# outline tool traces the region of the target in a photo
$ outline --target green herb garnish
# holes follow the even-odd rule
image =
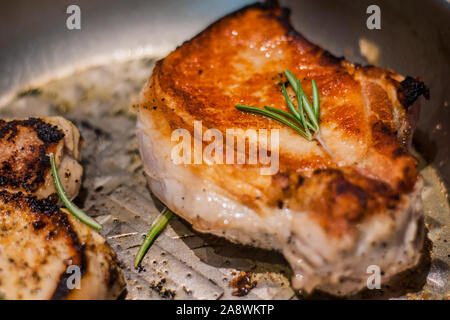
[[[291,113],[275,108],[268,106],[264,106],[264,109],[243,105],[234,105],[238,110],[254,114],[265,116],[277,121],[291,128],[308,140],[317,140],[329,154],[333,157],[333,155],[321,137],[319,124],[320,108],[319,95],[317,86],[315,80],[312,80],[313,103],[311,104],[306,95],[299,81],[287,68],[284,72],[287,78],[289,83],[296,94],[297,106],[292,102],[287,93],[285,85],[282,83],[282,91],[288,107]]]
[[[5,300],[5,299],[4,295],[0,292],[0,300]]]
[[[159,233],[159,232],[163,230],[174,213],[169,209],[165,207],[160,214],[156,220],[155,220],[147,234],[136,255],[134,264],[135,268],[137,268],[145,255],[149,247],[155,238]]]
[[[101,230],[102,227],[96,220],[89,216],[82,210],[77,206],[68,198],[62,185],[58,174],[55,162],[53,153],[51,153],[50,158],[52,174],[56,190],[60,198],[69,212],[86,224],[97,230]]]

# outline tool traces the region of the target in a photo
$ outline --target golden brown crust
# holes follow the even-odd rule
[[[288,203],[294,210],[312,210],[318,219],[321,226],[328,232],[332,232],[333,234],[342,235],[352,231],[361,220],[369,215],[387,210],[395,210],[400,202],[400,194],[385,183],[378,180],[362,176],[350,168],[344,168],[339,170],[333,169],[315,170],[311,178],[304,180],[295,190],[296,196],[289,198],[295,200]]]
[[[403,77],[389,70],[373,67],[363,67],[336,57],[305,39],[289,25],[287,12],[275,3],[251,5],[221,19],[191,40],[185,43],[156,64],[153,74],[145,90],[139,112],[156,120],[161,132],[168,137],[174,129],[183,128],[193,133],[193,120],[201,120],[204,128],[216,128],[224,133],[227,128],[281,128],[284,138],[297,139],[298,151],[280,146],[280,171],[294,184],[299,173],[305,180],[305,185],[317,184],[318,177],[324,178],[324,196],[329,202],[322,206],[297,200],[304,198],[305,187],[297,192],[286,193],[280,185],[278,176],[254,179],[256,168],[248,165],[194,166],[192,170],[216,183],[236,199],[253,208],[258,208],[260,201],[275,206],[289,198],[292,203],[302,203],[301,207],[321,219],[327,218],[327,229],[346,230],[360,218],[375,212],[384,212],[393,197],[399,201],[402,193],[410,192],[417,180],[416,160],[407,152],[406,145],[411,129],[406,108],[421,94],[427,95],[427,90],[421,81]],[[321,100],[320,124],[324,138],[336,157],[332,159],[313,142],[307,142],[300,136],[287,130],[277,122],[235,110],[234,105],[241,104],[259,107],[267,105],[288,110],[280,86],[287,81],[282,72],[287,68],[301,81],[307,95],[311,96],[311,78],[316,80]],[[338,182],[325,183],[326,178],[315,172],[319,169],[331,169]],[[350,183],[348,191],[337,195],[335,184]],[[270,194],[268,198],[260,199],[256,194]],[[366,203],[357,195],[368,194]]]

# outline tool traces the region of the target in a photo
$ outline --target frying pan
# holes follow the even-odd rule
[[[53,81],[53,88],[61,88],[58,81],[89,66],[120,64],[128,60],[141,60],[141,64],[132,64],[129,78],[137,77],[136,90],[149,74],[133,73],[134,68],[146,68],[151,72],[152,58],[160,58],[220,17],[254,1],[234,0],[201,0],[179,1],[165,0],[97,1],[79,0],[75,3],[81,8],[81,30],[69,30],[66,25],[66,9],[73,1],[33,1],[1,1],[0,10],[0,106],[10,107],[21,91]],[[401,74],[421,77],[430,90],[432,99],[422,102],[421,115],[414,138],[414,145],[426,162],[434,168],[443,184],[448,186],[450,182],[449,142],[450,112],[450,2],[443,0],[357,0],[344,0],[296,1],[280,0],[282,5],[291,8],[291,19],[294,27],[308,39],[338,56],[344,56],[355,63],[368,64],[367,58],[361,54],[359,43],[363,38],[381,49],[376,65],[393,69]],[[234,256],[241,249],[220,240],[197,234],[179,219],[175,218],[171,226],[174,237],[183,238],[188,232],[191,241],[182,241],[177,251],[163,241],[152,248],[158,257],[148,263],[161,263],[173,259],[172,267],[176,271],[191,275],[192,284],[184,285],[185,295],[169,288],[161,293],[160,279],[138,273],[128,266],[124,268],[128,283],[128,297],[147,298],[170,297],[197,298],[233,298],[227,282],[233,275],[231,269],[244,269],[250,265],[248,261]],[[104,203],[111,211],[104,234],[123,260],[132,248],[124,249],[124,244],[115,235],[131,233],[135,244],[141,243],[139,238],[157,212],[158,203],[147,197],[148,191],[143,189],[139,192],[145,199],[138,203],[125,199],[126,192],[136,192],[140,187],[116,183],[117,193],[103,191],[108,201]],[[288,284],[282,283],[290,275],[281,256],[265,261],[266,252],[247,248],[257,270],[272,272],[278,279],[275,287],[284,289],[268,294],[270,288],[249,298],[296,298]],[[443,298],[448,292],[448,258],[448,246],[441,247],[441,258],[428,264],[428,273],[437,262],[435,281],[445,281],[445,289],[437,288]],[[448,228],[442,221],[448,221],[448,198],[444,185],[439,185],[440,197],[430,208],[437,215],[445,215],[439,225]],[[377,4],[381,10],[381,29],[369,30],[366,26],[367,6]],[[196,238],[200,247],[206,243],[212,249],[229,245],[228,253],[196,254],[192,259],[188,257]],[[204,283],[204,274],[210,272],[208,268],[231,271],[229,276],[216,275],[214,287]],[[87,168],[85,188],[97,183],[95,170]],[[87,194],[81,196],[85,206],[95,208],[99,205]],[[143,281],[158,295],[135,289]],[[140,217],[130,223],[129,216],[120,212],[119,207]],[[184,281],[171,274],[165,274],[169,281],[179,284]],[[126,124],[120,127],[133,133],[132,121],[124,120]],[[73,110],[71,116],[82,127],[83,119]],[[152,204],[150,209],[138,208],[146,201]],[[38,109],[31,103],[27,107],[30,114]],[[85,123],[83,134],[89,136],[89,125]],[[130,135],[122,143],[134,143]],[[11,111],[2,114],[16,115]],[[171,258],[164,257],[167,251]],[[448,237],[448,229],[443,235]]]

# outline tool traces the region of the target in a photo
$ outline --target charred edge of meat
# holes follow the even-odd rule
[[[58,226],[63,227],[72,241],[72,248],[79,254],[80,258],[79,264],[81,275],[85,274],[87,267],[87,261],[84,244],[81,244],[76,233],[73,229],[66,214],[60,211],[55,200],[50,198],[44,199],[38,199],[32,196],[28,196],[27,198],[33,211],[44,213],[44,214],[59,215],[57,220]],[[67,286],[67,282],[71,274],[65,272],[61,274],[60,279],[54,293],[53,292],[52,300],[64,299],[70,293],[71,289]]]
[[[0,186],[10,186],[14,188],[20,188],[20,187],[29,192],[35,192],[41,184],[45,182],[46,173],[50,168],[50,160],[47,155],[47,149],[45,145],[41,145],[39,148],[39,155],[26,163],[27,167],[26,170],[20,173],[24,174],[20,177],[12,171],[15,162],[13,157],[8,161],[3,162],[0,167]]]
[[[400,81],[400,86],[397,91],[398,93],[398,97],[403,106],[406,108],[412,105],[416,101],[419,96],[423,95],[427,100],[430,98],[430,94],[429,90],[419,77],[416,79],[408,76],[401,82]]]
[[[115,264],[110,264],[109,272],[107,273],[109,274],[108,285],[107,283],[108,288],[112,288],[116,282],[120,279],[120,274]],[[115,258],[115,252],[113,252],[114,256]]]
[[[64,138],[64,134],[56,125],[52,125],[45,122],[39,118],[30,118],[26,120],[14,120],[10,121],[0,120],[0,139],[4,139],[7,134],[11,132],[7,139],[10,141],[17,135],[18,131],[18,126],[28,127],[34,130],[37,134],[41,141],[45,143],[56,143]]]
[[[386,184],[380,181],[369,179],[358,180],[358,178],[352,179],[344,174],[341,170],[333,168],[318,169],[312,174],[315,176],[321,175],[329,178],[325,195],[333,200],[329,202],[334,208],[322,211],[332,218],[329,222],[336,218],[344,218],[348,221],[352,221],[356,222],[367,214],[372,213],[380,212],[380,209],[395,209],[400,199],[398,193]],[[352,207],[342,204],[353,203]]]
[[[11,193],[5,190],[0,190],[0,198],[3,203],[13,206],[19,210],[23,210],[24,205],[29,207],[30,211],[35,214],[38,219],[32,222],[33,229],[38,231],[44,228],[46,223],[41,215],[50,219],[57,228],[62,228],[71,241],[73,249],[80,258],[79,265],[82,276],[85,273],[87,268],[87,260],[84,245],[80,243],[78,237],[71,224],[66,214],[59,209],[56,197],[50,197],[42,199],[38,199],[34,196],[27,196],[22,193],[23,192]],[[71,274],[64,273],[61,274],[60,279],[54,293],[53,294],[52,299],[63,299],[70,293],[71,289],[68,288],[67,281]]]
[[[38,96],[42,94],[42,90],[38,88],[31,88],[24,90],[18,93],[17,96],[19,98],[30,96]]]
[[[12,170],[16,164],[16,155],[12,154],[9,159],[0,164],[0,186],[10,186],[14,188],[18,188],[22,187],[26,192],[35,192],[44,181],[47,173],[50,168],[50,161],[47,155],[49,148],[64,138],[64,133],[54,125],[49,124],[38,118],[30,118],[26,120],[14,120],[10,121],[0,120],[0,141],[5,139],[9,142],[14,143],[14,139],[19,133],[19,127],[26,127],[31,129],[35,132],[37,136],[42,142],[42,144],[37,143],[35,144],[32,143],[28,146],[32,151],[31,159],[24,160],[25,169],[19,172]],[[38,148],[38,154],[33,152]]]
[[[42,122],[37,125],[37,126],[36,130],[39,138],[45,143],[54,143],[58,142],[62,139],[64,138],[64,133],[55,126],[53,126],[47,123]]]
[[[73,275],[65,272],[61,274],[58,284],[52,296],[51,300],[61,300],[67,297],[69,293],[73,290],[69,288],[67,284],[69,278]],[[87,267],[87,260],[85,252],[85,245],[79,243],[78,238],[75,232],[72,229],[69,234],[70,234],[74,242],[74,249],[81,254],[81,259],[79,267],[80,267],[81,275],[85,274]],[[75,242],[76,238],[76,244]]]

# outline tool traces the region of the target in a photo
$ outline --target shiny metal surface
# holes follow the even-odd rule
[[[83,158],[86,172],[83,191],[78,200],[89,212],[99,217],[105,226],[103,234],[119,255],[128,283],[128,298],[233,298],[229,284],[235,270],[253,271],[259,285],[245,298],[300,298],[289,286],[290,271],[282,256],[251,248],[242,248],[216,238],[198,234],[179,218],[172,219],[168,229],[152,247],[144,262],[144,270],[138,271],[131,268],[133,256],[148,226],[156,216],[157,210],[146,188],[134,138],[134,119],[127,116],[126,109],[149,75],[155,58],[159,58],[221,16],[250,2],[237,0],[225,1],[154,1],[134,0],[130,1],[78,0],[82,16],[82,30],[69,31],[66,27],[66,8],[69,2],[44,0],[32,2],[20,0],[1,2],[0,7],[0,93],[0,117],[56,114],[63,114],[76,122],[87,142]],[[360,63],[367,63],[359,48],[359,39],[364,38],[381,48],[377,65],[394,69],[406,75],[421,76],[431,89],[431,100],[423,102],[421,118],[414,140],[416,146],[425,159],[422,172],[427,184],[424,194],[430,253],[425,255],[421,267],[406,276],[417,280],[415,284],[399,285],[401,289],[361,293],[364,298],[394,298],[398,297],[429,298],[448,298],[448,228],[449,218],[448,195],[441,181],[450,182],[449,144],[450,110],[450,6],[447,1],[433,0],[366,1],[336,0],[306,1],[285,1],[281,4],[291,8],[293,25],[309,39],[335,54]],[[381,8],[382,30],[368,30],[365,26],[367,5],[377,3]],[[36,87],[40,90],[24,93],[24,89]],[[104,65],[85,71],[88,65]]]

